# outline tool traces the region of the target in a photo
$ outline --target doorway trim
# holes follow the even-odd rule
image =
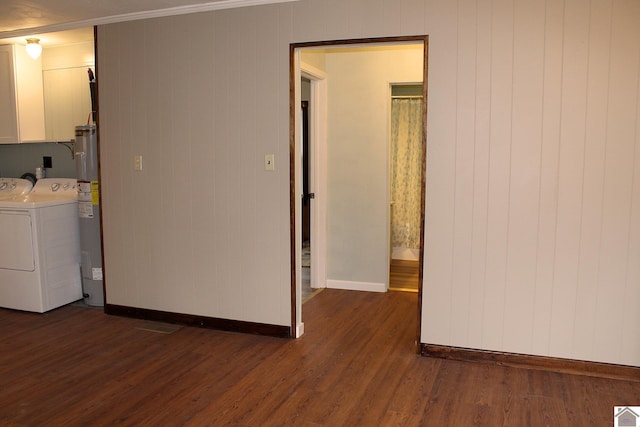
[[[290,236],[291,284],[290,288],[291,314],[291,336],[296,338],[302,335],[304,328],[302,321],[302,306],[297,281],[300,274],[300,265],[299,258],[301,225],[297,218],[297,206],[300,199],[300,173],[298,165],[297,152],[298,138],[297,131],[300,127],[300,116],[297,112],[300,99],[300,86],[301,71],[299,50],[307,48],[316,48],[326,46],[357,45],[388,44],[397,44],[405,42],[423,42],[423,104],[422,121],[423,125],[422,144],[421,211],[420,226],[419,277],[418,291],[416,345],[416,353],[420,353],[422,313],[424,250],[425,207],[426,193],[426,160],[428,69],[428,35],[417,36],[408,36],[338,40],[296,43],[290,44],[289,65],[289,110],[290,116],[289,120],[290,200]]]
[[[325,199],[326,191],[326,129],[324,125],[326,121],[326,73],[309,64],[300,61],[301,76],[309,79],[311,84],[309,106],[309,141],[310,169],[309,173],[311,190],[315,195],[311,205],[311,283],[317,288],[326,288],[326,203]]]

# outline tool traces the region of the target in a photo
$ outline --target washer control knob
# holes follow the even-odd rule
[[[60,186],[60,184],[59,183],[55,183],[51,185],[51,191],[55,192],[59,190]]]

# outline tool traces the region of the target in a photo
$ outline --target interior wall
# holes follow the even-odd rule
[[[390,84],[396,82],[422,82],[423,60],[423,45],[413,45],[380,47],[328,49],[325,57],[327,81],[327,278],[332,287],[348,286],[355,282],[385,289],[388,285],[389,269],[389,154]]]
[[[289,43],[295,42],[422,34],[429,34],[428,152],[422,342],[427,343],[619,363],[640,366],[640,309],[640,220],[639,80],[640,4],[634,0],[561,1],[495,0],[444,2],[436,0],[362,1],[301,0],[289,3],[100,26],[99,35],[103,202],[107,296],[110,303],[287,325],[290,317],[288,118]],[[263,155],[276,153],[276,172],[263,172]],[[145,171],[133,173],[133,154],[145,155]]]
[[[430,52],[425,271],[422,328],[422,342],[456,346],[640,366],[640,340],[628,338],[640,336],[640,311],[634,309],[640,299],[640,196],[639,103],[640,3],[632,1],[588,1],[537,1],[463,2],[438,16],[450,25],[445,29],[436,24]]]
[[[36,167],[41,167],[43,162],[43,156],[48,156],[52,158],[52,165],[54,166],[46,171],[48,177],[56,177],[75,178],[75,161],[72,157],[71,149],[61,144],[43,143],[29,143],[27,144],[0,144],[0,177],[10,177],[17,178],[21,176],[25,173],[30,173],[35,174]]]
[[[98,80],[100,103],[100,130],[106,303],[180,313],[289,326],[291,317],[290,302],[288,99],[288,35],[282,25],[284,7],[237,9],[102,26],[98,30]],[[275,154],[275,171],[264,171],[264,155]],[[143,156],[143,171],[134,171],[134,155]]]

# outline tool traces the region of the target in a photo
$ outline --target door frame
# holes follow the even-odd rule
[[[289,119],[290,201],[290,234],[291,288],[290,292],[291,310],[291,321],[290,336],[296,338],[301,336],[304,332],[304,325],[302,319],[301,286],[300,278],[301,274],[300,256],[301,248],[301,222],[298,205],[301,201],[301,172],[299,164],[299,153],[301,121],[299,112],[300,98],[300,81],[302,74],[300,59],[300,50],[307,48],[313,48],[348,45],[398,44],[404,42],[423,42],[423,104],[422,121],[423,125],[422,142],[421,213],[420,227],[419,276],[417,314],[418,318],[415,344],[418,355],[420,351],[422,316],[424,252],[425,206],[426,194],[426,157],[428,81],[428,35],[352,39],[295,43],[290,44],[289,65]],[[319,152],[320,146],[325,149],[326,145],[318,139],[316,143],[315,153]],[[322,175],[316,183],[321,184]],[[323,122],[315,121],[316,125]],[[317,167],[314,174],[318,174]]]
[[[316,195],[311,202],[311,237],[311,282],[314,288],[326,288],[326,282],[326,158],[326,123],[327,117],[326,80],[327,76],[325,72],[301,61],[300,68],[301,76],[310,80],[309,120],[309,130],[308,134],[310,159],[309,166],[309,183],[310,191]]]

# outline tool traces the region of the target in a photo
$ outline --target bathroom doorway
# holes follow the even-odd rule
[[[420,241],[422,158],[422,140],[423,126],[422,121],[423,85],[421,81],[416,83],[391,83],[390,88],[390,196],[390,232],[391,252],[389,290],[418,292]]]

